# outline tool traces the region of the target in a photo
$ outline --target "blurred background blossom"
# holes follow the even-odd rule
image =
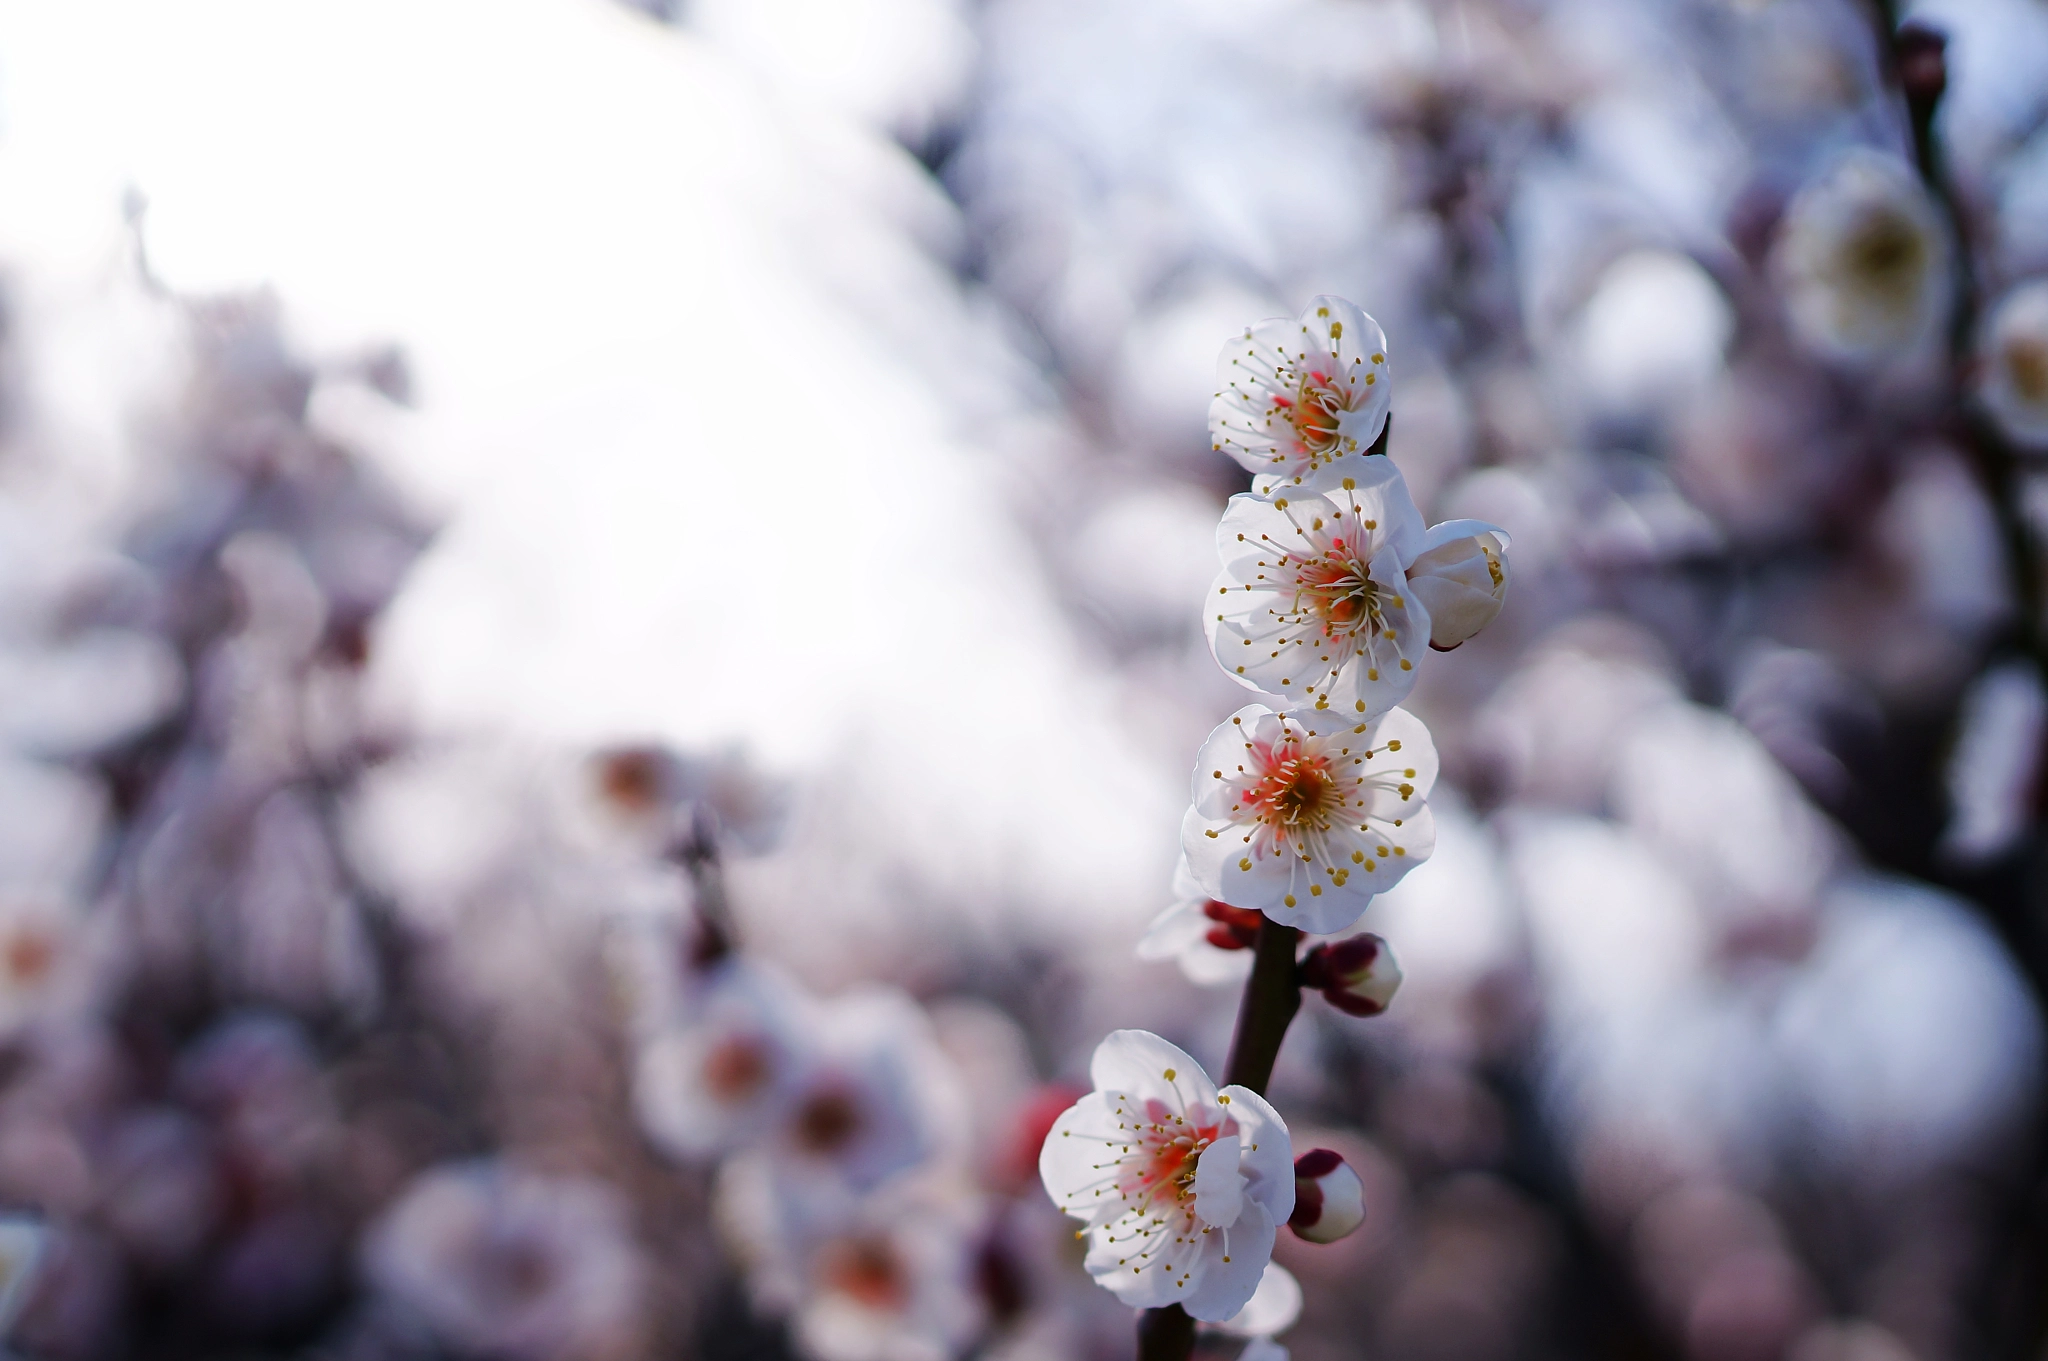
[[[1081,1244],[1035,1184],[1036,1151],[1107,1029],[1143,1025],[1220,1072],[1243,933],[1172,872],[1189,752],[1243,697],[1207,655],[1198,618],[1223,500],[1250,482],[1204,427],[1225,342],[1326,292],[1356,300],[1388,334],[1391,448],[1426,520],[1484,519],[1512,538],[1513,588],[1490,629],[1427,666],[1411,700],[1442,753],[1437,852],[1363,919],[1399,956],[1400,993],[1373,1018],[1309,999],[1273,1078],[1299,1147],[1338,1151],[1363,1185],[1365,1227],[1327,1246],[1282,1235],[1275,1258],[1300,1288],[1201,1353],[1488,1361],[1572,1355],[1722,1361],[2032,1359],[2048,1345],[2048,1145],[2041,1124],[2048,915],[2041,762],[2048,694],[2048,10],[2036,0],[360,0],[0,1],[0,1212],[0,1336],[22,1357],[941,1360],[1128,1357],[1131,1314],[1081,1271]]]

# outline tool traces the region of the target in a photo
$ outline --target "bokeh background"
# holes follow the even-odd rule
[[[0,5],[0,1198],[49,1230],[8,1340],[23,1357],[937,1360],[1128,1357],[1130,1313],[1090,1284],[1031,1172],[1036,1140],[1108,1028],[1143,1025],[1220,1068],[1236,998],[1133,951],[1169,893],[1189,759],[1239,699],[1198,630],[1217,513],[1247,479],[1207,439],[1215,353],[1247,324],[1338,292],[1386,326],[1395,373],[1391,449],[1429,518],[1480,516],[1513,534],[1511,596],[1489,632],[1427,668],[1413,701],[1445,755],[1437,857],[1367,914],[1407,975],[1385,1017],[1303,1008],[1273,1086],[1298,1144],[1340,1148],[1367,1181],[1368,1227],[1340,1245],[1278,1249],[1306,1291],[1295,1358],[1925,1361],[2042,1356],[2048,1296],[2048,1149],[2039,1127],[2048,894],[2040,811],[2048,616],[2048,6],[2016,0],[1235,0],[8,0]],[[709,1149],[702,1098],[658,1057],[696,1042],[708,922],[902,1122],[839,1217],[793,1214],[774,1148]]]

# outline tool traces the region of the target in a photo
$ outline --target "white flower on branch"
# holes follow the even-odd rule
[[[1058,1117],[1040,1153],[1040,1179],[1057,1206],[1086,1225],[1077,1235],[1088,1242],[1085,1265],[1096,1281],[1137,1309],[1181,1305],[1195,1319],[1219,1323],[1236,1315],[1254,1295],[1271,1254],[1276,1228],[1292,1214],[1295,1193],[1290,1139],[1285,1124],[1263,1097],[1241,1085],[1218,1089],[1187,1054],[1149,1031],[1124,1030],[1111,1033],[1095,1051],[1090,1070],[1095,1090]]]
[[[1510,539],[1504,530],[1479,520],[1453,520],[1430,527],[1420,552],[1406,570],[1411,595],[1421,602],[1431,622],[1429,645],[1439,651],[1453,650],[1492,622],[1503,606],[1508,582],[1507,550]]]
[[[964,1127],[965,1114],[956,1076],[932,1034],[929,1018],[908,996],[890,989],[873,987],[816,1006],[811,1058],[776,1127],[766,1140],[788,1194],[803,1196],[842,1190],[866,1192],[935,1155]]]
[[[515,1361],[608,1356],[629,1353],[641,1331],[647,1272],[631,1238],[626,1207],[612,1187],[592,1178],[527,1172],[495,1160],[442,1165],[422,1173],[369,1230],[363,1246],[366,1275],[383,1294],[409,1308],[437,1339],[465,1354],[488,1355]]]
[[[984,1310],[974,1291],[976,1205],[928,1193],[872,1196],[838,1224],[814,1235],[806,1250],[793,1325],[805,1353],[822,1361],[943,1361],[958,1355],[985,1323]]]
[[[2012,290],[1996,306],[1985,323],[1980,349],[1983,366],[1982,399],[2010,438],[2032,447],[2048,447],[2048,279],[2037,279]]]
[[[1375,894],[1391,887],[1434,850],[1435,828],[1426,803],[1439,763],[1426,727],[1400,708],[1374,719],[1323,711],[1277,714],[1262,704],[1245,706],[1213,732],[1202,747],[1192,779],[1193,805],[1183,822],[1183,850],[1200,889],[1228,904],[1257,909],[1281,924],[1321,935],[1343,930],[1356,921]]]
[[[1213,586],[1205,622],[1210,645],[1223,669],[1249,687],[1300,702],[1372,717],[1391,709],[1411,690],[1432,626],[1428,610],[1405,575],[1425,546],[1425,526],[1394,463],[1382,457],[1356,460],[1266,495],[1234,495],[1218,529],[1218,548],[1225,565]]]
[[[1803,343],[1823,357],[1853,363],[1873,363],[1911,351],[1934,333],[1946,311],[1951,294],[1949,241],[1938,210],[1913,170],[1898,159],[1861,149],[1846,156],[1797,195],[1786,212],[1775,249],[1774,265],[1783,285],[1792,327]]]
[[[656,1145],[680,1159],[701,1159],[748,1146],[773,1129],[791,1110],[809,1062],[803,1015],[805,1000],[777,976],[734,957],[719,964],[694,1003],[690,1022],[658,1033],[641,1047],[636,1066],[634,1097],[642,1125]]]
[[[1336,459],[1366,452],[1380,435],[1388,412],[1390,386],[1385,337],[1378,323],[1352,303],[1328,294],[1314,297],[1298,319],[1274,318],[1259,323],[1225,346],[1217,364],[1219,389],[1210,406],[1212,445],[1267,481],[1301,478]]]

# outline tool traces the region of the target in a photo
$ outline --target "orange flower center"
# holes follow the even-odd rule
[[[711,1094],[722,1101],[742,1101],[758,1092],[769,1076],[770,1062],[761,1042],[750,1036],[730,1036],[714,1046],[705,1059],[702,1077]]]
[[[838,1240],[828,1248],[821,1273],[829,1288],[870,1309],[895,1311],[904,1308],[908,1298],[906,1272],[892,1244],[880,1237],[862,1236]]]
[[[1293,398],[1276,395],[1271,399],[1275,408],[1284,410],[1297,438],[1304,448],[1314,453],[1324,453],[1334,449],[1338,441],[1339,414],[1343,409],[1342,395],[1328,376],[1317,372],[1310,372],[1302,375]]]
[[[1265,772],[1244,796],[1244,802],[1263,821],[1277,830],[1328,830],[1334,812],[1343,805],[1342,794],[1326,757],[1308,756],[1292,748],[1276,751]]]

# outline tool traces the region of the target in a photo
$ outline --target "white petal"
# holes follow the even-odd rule
[[[1137,957],[1143,960],[1178,959],[1187,951],[1205,941],[1211,922],[1203,910],[1206,898],[1199,901],[1184,901],[1171,904],[1155,917],[1136,947]]]
[[[1479,519],[1458,519],[1440,522],[1428,528],[1419,551],[1426,552],[1463,538],[1489,533],[1497,538],[1502,552],[1512,545],[1508,532],[1499,526]]]
[[[1193,1185],[1196,1213],[1205,1223],[1217,1227],[1228,1227],[1237,1222],[1243,1206],[1245,1179],[1239,1169],[1242,1139],[1233,1135],[1216,1140],[1198,1157]]]
[[[1299,1320],[1303,1304],[1303,1293],[1299,1283],[1288,1270],[1277,1263],[1268,1263],[1253,1297],[1240,1312],[1219,1325],[1220,1330],[1239,1336],[1268,1337],[1286,1330]]]
[[[1311,934],[1324,935],[1346,930],[1360,919],[1379,889],[1390,886],[1401,876],[1380,874],[1376,879],[1355,873],[1342,889],[1320,884],[1322,894],[1310,893],[1306,873],[1290,895],[1296,900],[1291,907],[1284,899],[1259,909],[1274,921]]]
[[[1224,950],[1204,942],[1193,947],[1178,957],[1183,976],[1199,987],[1212,987],[1242,982],[1250,973],[1253,962],[1253,951],[1249,949]]]
[[[1403,777],[1415,788],[1416,796],[1427,798],[1439,774],[1439,757],[1428,729],[1420,719],[1406,710],[1397,708],[1384,715],[1369,737],[1373,745],[1378,748],[1396,740],[1401,743],[1400,750],[1379,756],[1375,760],[1398,761],[1401,769],[1415,769],[1416,775]]]
[[[1234,1084],[1223,1089],[1220,1095],[1230,1097],[1228,1107],[1238,1124],[1241,1143],[1240,1170],[1246,1178],[1246,1197],[1265,1209],[1275,1223],[1283,1223],[1293,1214],[1295,1199],[1292,1144],[1286,1123],[1266,1099],[1248,1088]]]
[[[1396,463],[1389,457],[1373,456],[1337,460],[1304,477],[1299,486],[1300,493],[1314,493],[1346,508],[1356,504],[1365,517],[1377,521],[1376,533],[1399,554],[1403,567],[1428,546],[1426,524]]]
[[[1223,1322],[1238,1313],[1253,1296],[1271,1255],[1277,1226],[1265,1207],[1254,1200],[1246,1205],[1236,1224],[1202,1236],[1202,1260],[1197,1276],[1180,1301],[1189,1316],[1204,1322]]]
[[[1290,1354],[1287,1348],[1266,1337],[1260,1337],[1254,1339],[1239,1355],[1238,1361],[1290,1361]]]
[[[1153,1033],[1135,1029],[1112,1031],[1095,1050],[1090,1067],[1091,1081],[1098,1091],[1127,1093],[1140,1099],[1162,1099],[1179,1112],[1192,1103],[1214,1104],[1217,1090],[1199,1064],[1183,1051]]]
[[[1038,1166],[1042,1185],[1059,1210],[1079,1218],[1091,1219],[1105,1202],[1121,1202],[1113,1188],[1098,1194],[1110,1182],[1110,1175],[1102,1165],[1115,1159],[1123,1146],[1109,1143],[1104,1136],[1118,1131],[1119,1122],[1110,1096],[1096,1091],[1085,1096],[1056,1120],[1041,1149]]]

